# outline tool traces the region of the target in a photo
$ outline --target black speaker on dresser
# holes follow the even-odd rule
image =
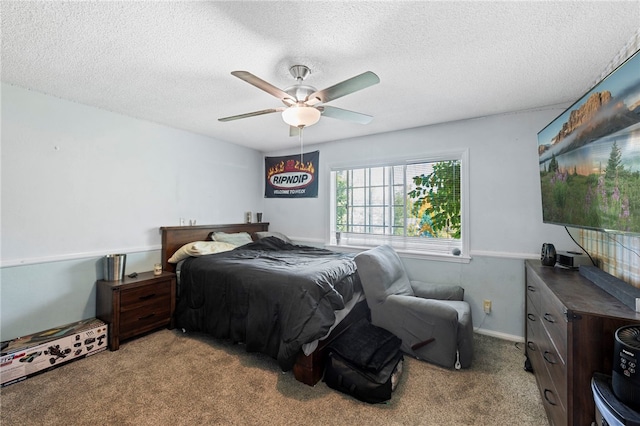
[[[556,262],[557,254],[556,250],[553,244],[549,243],[543,243],[541,251],[541,263],[546,266],[554,266]]]

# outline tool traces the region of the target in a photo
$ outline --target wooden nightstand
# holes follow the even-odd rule
[[[114,351],[119,349],[120,341],[134,337],[160,327],[166,326],[170,329],[174,328],[173,314],[175,309],[176,293],[176,274],[169,272],[164,272],[160,275],[153,275],[153,272],[144,272],[133,278],[125,277],[124,280],[116,281],[97,280],[97,297],[96,316],[109,324],[109,349]]]

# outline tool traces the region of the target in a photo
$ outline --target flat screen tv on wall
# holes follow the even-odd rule
[[[543,216],[543,222],[575,227],[635,234],[640,234],[640,51],[638,51],[558,117],[538,133],[538,147]]]

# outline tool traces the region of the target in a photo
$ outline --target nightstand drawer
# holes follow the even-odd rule
[[[143,306],[149,304],[155,304],[159,299],[163,299],[167,301],[167,305],[170,301],[171,287],[171,281],[167,280],[156,284],[139,287],[121,291],[121,312],[138,309]]]
[[[139,273],[136,277],[127,277],[120,281],[112,281],[98,280],[97,285],[97,299],[96,316],[109,324],[109,349],[118,350],[121,340],[131,338],[164,326],[173,329],[173,314],[175,307],[176,275],[170,272],[163,272],[158,276],[151,271]]]
[[[170,319],[171,308],[170,303],[171,301],[169,295],[159,298],[155,298],[137,309],[125,310],[121,310],[120,327],[121,332],[127,330],[140,327],[144,327],[150,324],[161,323],[167,323]]]

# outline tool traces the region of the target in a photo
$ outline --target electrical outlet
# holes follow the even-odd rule
[[[491,312],[492,303],[491,300],[485,299],[483,302],[483,307],[484,311],[486,314],[490,314]]]

